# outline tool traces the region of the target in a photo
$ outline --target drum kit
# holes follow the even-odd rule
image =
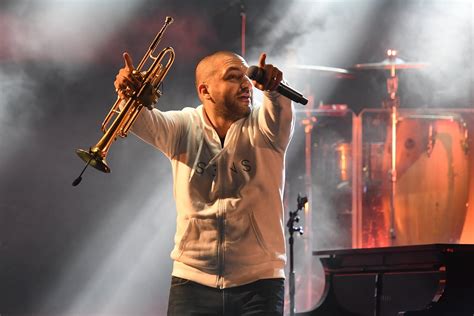
[[[358,64],[349,69],[310,65],[292,65],[293,69],[311,71],[346,79],[354,79],[360,72],[373,71],[386,72],[386,97],[382,104],[383,112],[386,117],[384,142],[377,157],[361,157],[367,151],[362,147],[372,145],[363,142],[362,137],[351,136],[360,140],[349,143],[339,143],[334,146],[334,159],[338,160],[340,180],[347,181],[349,171],[352,176],[351,185],[360,187],[353,190],[351,239],[352,247],[357,248],[363,247],[392,246],[437,243],[455,243],[460,241],[468,213],[470,196],[469,187],[474,185],[471,174],[473,155],[469,148],[472,143],[469,134],[474,113],[469,113],[469,119],[453,110],[441,111],[406,111],[400,108],[400,99],[398,94],[399,82],[398,72],[410,69],[420,69],[430,66],[426,62],[407,62],[397,56],[397,50],[388,49],[386,58],[382,62]],[[363,172],[373,172],[368,177],[381,176],[377,190],[380,197],[378,206],[364,204],[362,195],[367,193],[363,187],[366,176]],[[311,128],[318,125],[318,119],[311,119],[311,110],[300,110],[305,114],[301,124],[305,126],[305,135],[311,137]],[[314,174],[306,168],[308,191],[314,190]],[[356,124],[361,128],[351,131],[363,135],[361,118],[356,116]],[[318,208],[318,201],[313,201],[309,191],[309,200],[316,213]],[[362,166],[367,160],[371,161],[372,167]],[[306,146],[311,146],[311,140],[306,140]],[[337,110],[349,110],[345,106]],[[310,156],[306,155],[306,160],[313,160]],[[377,209],[380,214],[372,214]],[[352,169],[347,169],[352,162]],[[306,154],[312,151],[305,149]]]

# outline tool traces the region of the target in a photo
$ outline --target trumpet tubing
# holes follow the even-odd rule
[[[126,137],[130,129],[133,125],[144,106],[151,110],[154,104],[162,94],[160,87],[162,83],[169,71],[175,59],[175,54],[172,47],[167,47],[159,52],[155,57],[155,50],[163,35],[166,29],[174,20],[170,17],[166,17],[165,23],[161,29],[157,34],[133,74],[138,78],[141,83],[140,88],[123,99],[119,96],[102,123],[101,128],[104,134],[97,143],[88,150],[77,149],[76,152],[79,157],[88,164],[101,171],[106,173],[110,173],[110,167],[106,164],[106,159],[109,150],[113,142],[119,137]],[[148,95],[153,95],[152,99],[144,99]],[[166,64],[163,65],[163,60],[168,57]],[[150,64],[147,69],[143,69],[146,64]]]

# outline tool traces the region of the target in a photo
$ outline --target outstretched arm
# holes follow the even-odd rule
[[[260,128],[270,141],[273,144],[280,150],[285,150],[291,137],[293,129],[293,114],[291,101],[276,91],[277,87],[283,81],[283,72],[271,64],[266,64],[266,53],[261,53],[259,61],[259,67],[263,69],[264,75],[263,79],[259,82],[253,81],[255,87],[263,91],[265,96],[263,102],[262,108],[260,110],[258,119]]]
[[[131,131],[143,140],[159,149],[168,156],[172,156],[179,136],[182,132],[183,126],[182,114],[178,111],[173,111],[163,112],[156,109],[148,110],[143,108],[131,129]],[[141,87],[142,83],[140,75],[136,73],[131,56],[126,51],[123,55],[124,59],[124,67],[120,69],[114,82],[115,88],[120,98],[123,100],[120,106],[121,111],[125,103],[132,95],[137,93]],[[153,103],[154,96],[151,90],[145,89],[141,95],[142,105],[148,102]]]

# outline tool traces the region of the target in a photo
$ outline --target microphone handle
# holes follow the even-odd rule
[[[305,105],[308,103],[308,99],[307,99],[299,92],[282,83],[280,83],[276,90],[282,95],[298,103]]]
[[[305,105],[308,103],[308,100],[299,92],[291,88],[284,83],[280,82],[280,83],[276,89],[280,94],[295,102]],[[247,71],[247,76],[251,79],[261,83],[264,78],[264,71],[262,68],[255,66],[250,66]]]

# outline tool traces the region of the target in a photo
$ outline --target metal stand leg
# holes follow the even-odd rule
[[[391,149],[391,169],[389,173],[391,185],[390,200],[390,226],[389,231],[390,241],[390,245],[393,245],[396,238],[395,223],[395,211],[396,213],[395,204],[396,193],[397,171],[397,166],[396,157],[397,153],[396,149],[397,141],[397,132],[398,114],[397,110],[399,105],[399,98],[397,94],[398,88],[398,78],[396,74],[396,68],[394,62],[390,70],[390,75],[387,79],[387,90],[389,97],[387,104],[391,110],[391,140],[392,144]],[[387,50],[388,60],[395,60],[397,52],[394,50]]]

